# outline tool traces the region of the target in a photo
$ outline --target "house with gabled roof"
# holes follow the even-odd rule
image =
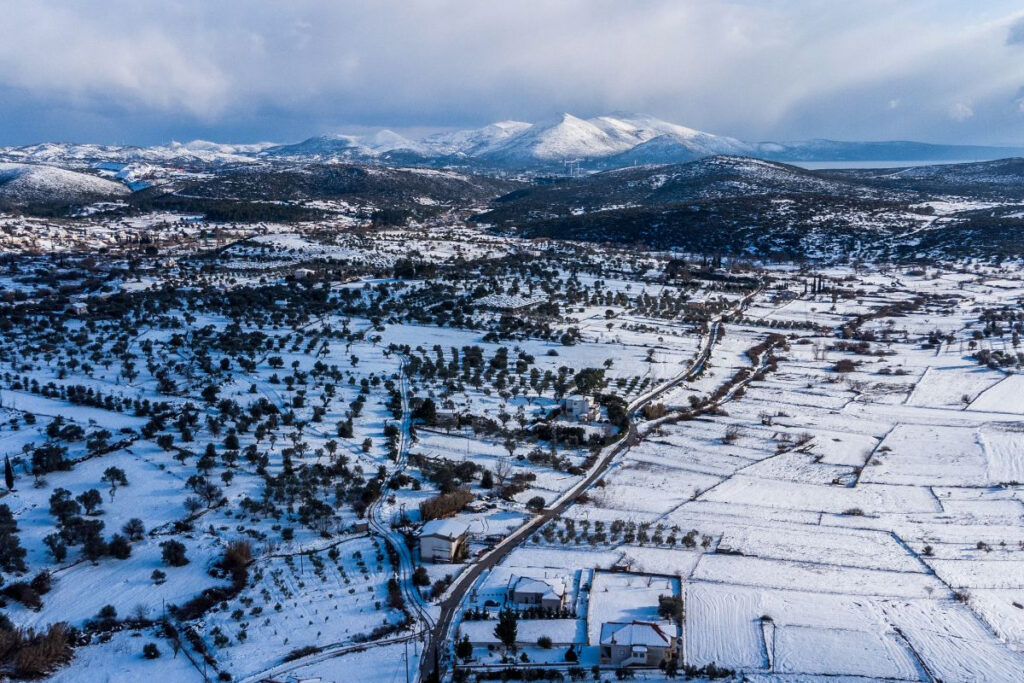
[[[677,651],[675,639],[666,634],[658,624],[651,622],[634,621],[630,622],[607,622],[602,625],[600,637],[600,663],[604,665],[625,666],[657,666],[675,656]]]
[[[564,605],[566,590],[565,584],[560,580],[554,580],[550,581],[521,576],[514,576],[510,578],[508,593],[508,601],[521,608],[538,607],[546,609],[560,610]]]

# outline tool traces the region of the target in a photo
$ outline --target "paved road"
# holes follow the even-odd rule
[[[565,511],[585,491],[604,475],[616,457],[640,441],[640,436],[631,417],[626,436],[604,450],[595,464],[584,478],[538,515],[519,528],[461,574],[452,585],[440,604],[441,612],[424,648],[424,654],[420,662],[419,681],[438,680],[447,669],[447,644],[454,619],[465,596],[484,572],[494,567],[533,533]],[[704,367],[710,357],[714,345],[720,337],[721,316],[717,316],[711,326],[698,355],[685,371],[632,402],[628,407],[631,414],[654,402],[667,392],[698,374]],[[744,307],[757,292],[737,303],[737,309]]]
[[[434,626],[434,619],[429,610],[428,605],[412,582],[412,578],[415,567],[411,551],[402,534],[391,528],[390,519],[384,519],[383,506],[388,490],[386,486],[381,495],[372,503],[367,512],[368,523],[373,532],[383,537],[395,551],[399,559],[399,565],[396,569],[397,578],[408,606],[428,630]],[[411,420],[403,361],[400,367],[399,389],[401,394],[402,418],[399,434],[398,458],[394,467],[389,473],[389,478],[403,471],[407,464],[409,447],[411,442],[410,434]]]
[[[249,683],[285,674],[303,667],[352,652],[380,646],[413,640],[429,633],[435,621],[419,591],[412,583],[414,565],[411,553],[402,535],[391,528],[390,521],[383,518],[382,509],[386,494],[384,493],[371,504],[367,511],[368,524],[373,532],[381,536],[398,553],[399,565],[396,569],[396,577],[399,581],[406,604],[421,623],[414,631],[402,633],[385,639],[359,644],[348,642],[334,644],[325,647],[317,653],[252,674],[243,679],[243,683]],[[408,449],[411,442],[410,434],[411,418],[408,403],[407,386],[403,361],[400,367],[399,385],[402,401],[403,414],[399,435],[399,455],[394,467],[389,472],[389,477],[403,471],[407,463]]]

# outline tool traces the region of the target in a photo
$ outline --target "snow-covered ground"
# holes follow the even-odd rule
[[[0,347],[0,454],[10,460],[16,486],[0,495],[13,520],[26,568],[4,568],[4,587],[51,572],[38,604],[10,588],[4,612],[16,626],[43,629],[61,620],[87,634],[55,680],[201,680],[204,667],[240,681],[294,675],[334,680],[393,681],[419,669],[423,643],[451,585],[477,561],[487,568],[463,597],[452,632],[470,636],[473,666],[501,665],[504,649],[492,630],[513,576],[565,584],[565,614],[522,615],[518,641],[529,662],[563,666],[570,645],[585,668],[598,663],[600,626],[613,621],[650,621],[678,640],[680,665],[725,667],[753,680],[1013,680],[1024,667],[1024,395],[1017,352],[1024,281],[1016,267],[950,263],[931,267],[760,271],[758,289],[724,288],[715,277],[681,284],[665,277],[663,257],[601,247],[547,245],[450,226],[362,233],[340,216],[334,231],[268,224],[232,231],[171,214],[102,219],[97,208],[94,236],[117,253],[120,232],[149,230],[182,238],[160,256],[25,256],[0,273],[5,309]],[[416,551],[422,504],[461,490],[471,503],[448,512],[468,529],[468,558],[430,564]],[[602,467],[581,496],[490,567],[491,550]],[[591,417],[561,413],[560,399],[579,391],[596,400]],[[39,225],[38,244],[66,235],[66,227],[18,217],[10,234]],[[235,586],[227,550],[243,542],[253,558]],[[684,617],[677,622],[657,610],[667,596],[680,599]],[[669,386],[630,417],[621,408]],[[187,563],[172,562],[166,542],[183,543]],[[178,656],[165,620],[185,636]],[[119,560],[110,549],[126,540],[131,554]],[[150,641],[162,652],[155,661],[141,655]]]

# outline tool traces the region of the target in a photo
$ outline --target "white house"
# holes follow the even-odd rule
[[[648,666],[656,666],[674,656],[676,652],[674,640],[666,634],[657,624],[649,622],[634,621],[630,622],[607,622],[602,625],[600,637],[600,663],[604,665],[627,666],[633,665]]]
[[[431,520],[424,525],[419,534],[421,559],[426,562],[439,563],[450,563],[457,557],[464,548],[468,535],[468,525],[457,520],[448,519],[446,520]]]
[[[566,590],[565,584],[560,580],[547,581],[528,577],[511,577],[509,582],[508,601],[521,608],[532,607],[541,607],[545,609],[561,609],[564,605]]]
[[[305,279],[310,277],[314,275],[314,271],[310,269],[304,268],[298,268],[293,271],[293,275],[295,279]]]
[[[560,405],[563,411],[570,417],[579,421],[587,421],[599,418],[599,408],[595,403],[592,397],[579,394],[573,394],[562,399]]]

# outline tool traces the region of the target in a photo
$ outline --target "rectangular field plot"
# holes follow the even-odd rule
[[[838,566],[906,572],[920,572],[925,570],[889,533],[881,531],[814,527],[776,523],[770,526],[751,523],[727,526],[721,538],[719,550],[727,548],[748,557],[813,562]]]
[[[934,677],[946,681],[1019,681],[1024,668],[1024,655],[1006,648],[967,607],[950,601],[895,601],[884,603],[883,610],[893,625],[901,632],[920,658],[926,662]]]
[[[971,401],[975,400],[980,394],[994,385],[1000,380],[1000,376],[990,370],[960,363],[945,361],[950,364],[936,365],[928,369],[921,378],[907,401],[908,405],[931,407],[964,408],[963,400],[965,396]]]
[[[766,592],[777,590],[807,590],[822,593],[869,596],[925,597],[946,592],[944,586],[929,574],[921,573],[877,570],[802,562],[772,560],[732,555],[705,555],[698,564],[691,579],[709,582],[719,582],[760,588]]]
[[[866,598],[797,591],[775,591],[734,585],[691,582],[686,587],[687,622],[684,631],[687,660],[699,666],[713,662],[732,668],[809,675],[841,675],[920,680],[913,659],[885,625],[872,601]]]
[[[854,488],[760,479],[743,475],[737,475],[701,496],[702,500],[739,503],[768,507],[837,513],[858,509],[867,515],[888,513],[941,512],[941,507],[928,490],[920,487],[861,484]]]
[[[980,430],[980,440],[983,447],[986,460],[988,483],[997,484],[1013,482],[1024,482],[1024,431],[1011,430],[1000,425],[990,425]]]
[[[982,450],[977,430],[970,428],[906,425],[896,426],[882,444],[861,476],[861,482],[910,485],[952,485],[979,486],[987,483],[985,455]]]
[[[1019,589],[1005,590],[982,590],[971,590],[971,606],[992,629],[1016,651],[1024,651],[1024,590]]]
[[[969,410],[1011,413],[1018,415],[1024,414],[1024,376],[1018,375],[1010,375],[982,393],[970,404]]]
[[[853,676],[905,680],[921,680],[921,673],[911,655],[895,638],[893,633],[880,630],[862,630],[793,625],[776,627],[774,642],[774,670],[779,673],[796,674],[827,674],[831,676]]]

